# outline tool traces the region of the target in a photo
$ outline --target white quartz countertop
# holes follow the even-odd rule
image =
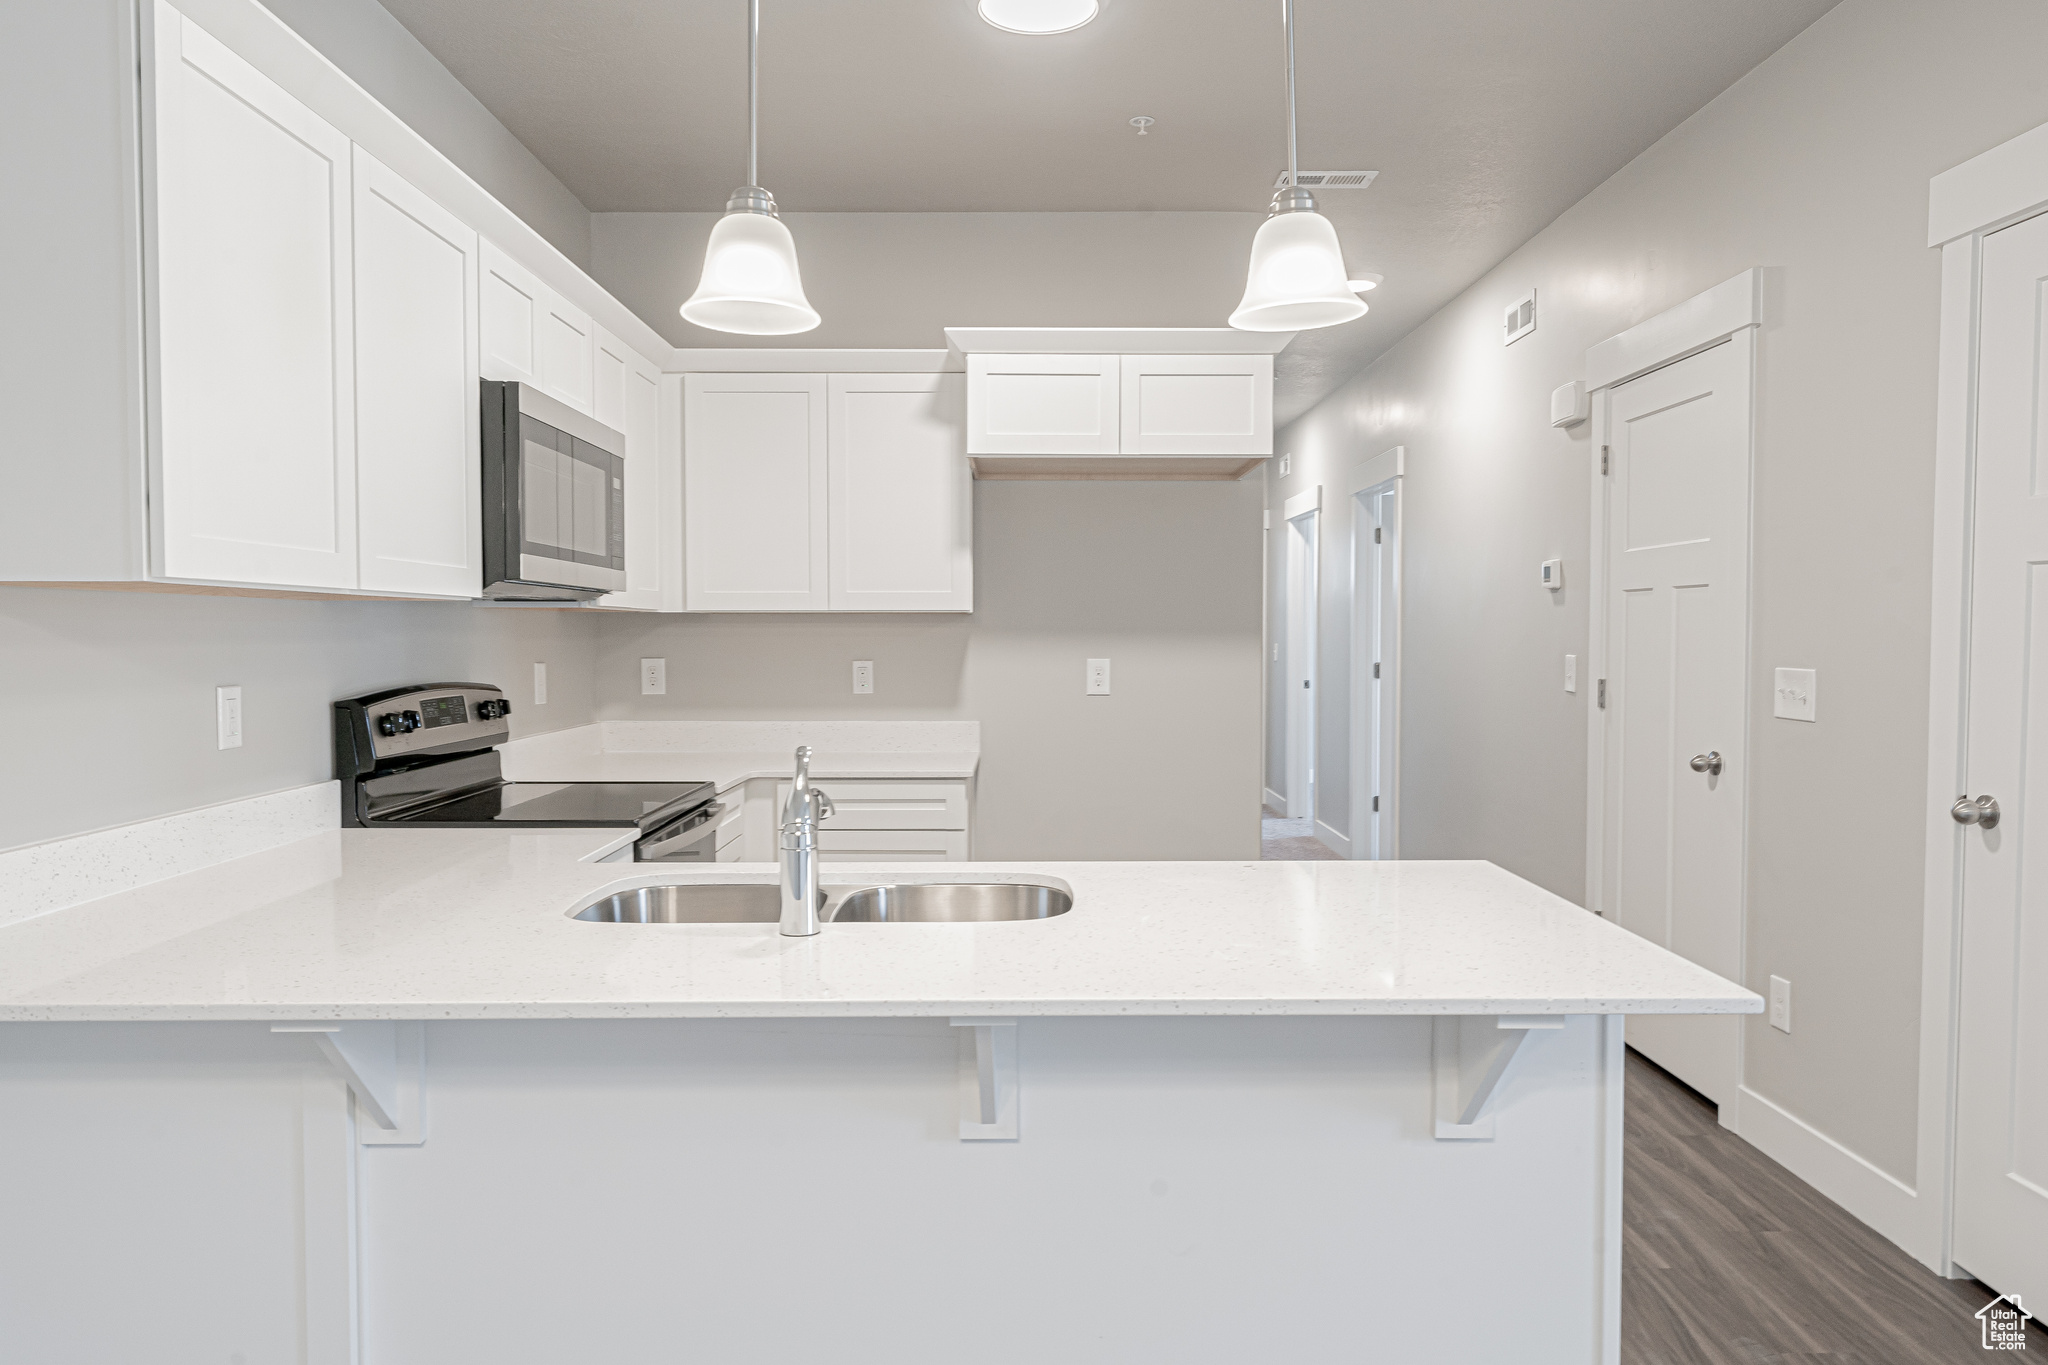
[[[500,748],[505,777],[515,781],[711,781],[721,794],[751,779],[790,776],[796,744],[812,745],[811,776],[819,780],[892,779],[960,780],[975,777],[979,758],[979,725],[974,722],[606,722],[528,737]]]
[[[1075,908],[1051,920],[984,924],[828,924],[815,938],[784,939],[773,924],[644,925],[577,922],[569,914],[607,891],[660,882],[773,882],[771,864],[691,867],[593,862],[628,836],[618,831],[338,830],[0,928],[0,1020],[237,1020],[903,1016],[1746,1013],[1763,1009],[1761,998],[1486,862],[1043,863],[829,866],[828,887],[917,880],[1046,881],[1071,890]]]

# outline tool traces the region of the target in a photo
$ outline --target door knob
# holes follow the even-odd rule
[[[2000,808],[1995,798],[1985,794],[1973,801],[1966,796],[1960,797],[1951,808],[1951,816],[1957,823],[1965,825],[1975,824],[1986,830],[1994,829],[2000,821]]]
[[[1691,759],[1689,765],[1692,770],[1717,777],[1722,771],[1722,760],[1717,751],[1709,751],[1708,753],[1697,755]]]

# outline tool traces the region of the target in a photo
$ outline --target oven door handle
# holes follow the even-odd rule
[[[715,839],[719,818],[729,808],[723,803],[716,802],[692,812],[684,819],[643,837],[636,845],[635,861],[649,861],[673,859],[679,855],[702,858],[704,854],[692,854],[687,851],[698,845],[711,843]],[[687,826],[675,833],[678,824]]]

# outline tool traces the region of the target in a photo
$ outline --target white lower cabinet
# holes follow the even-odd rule
[[[899,779],[837,780],[820,778],[814,784],[833,800],[835,812],[818,830],[820,860],[829,862],[942,860],[963,862],[969,858],[971,816],[969,782],[962,780],[931,781]],[[777,783],[773,810],[780,811],[788,798],[790,783]]]
[[[359,587],[380,591],[476,596],[481,589],[479,414],[472,378],[477,372],[476,285],[477,234],[359,147],[355,150],[355,346]]]
[[[686,607],[693,611],[968,611],[972,609],[971,482],[964,454],[964,387],[959,374],[688,374],[684,381]]]
[[[351,141],[256,69],[168,6],[154,9],[154,171],[155,387],[159,397],[151,500],[157,516],[153,571],[166,577],[319,588],[357,586]]]

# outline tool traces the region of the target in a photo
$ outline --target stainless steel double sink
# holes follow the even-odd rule
[[[820,918],[827,923],[975,923],[1046,919],[1066,913],[1073,904],[1068,892],[1046,885],[1023,883],[932,883],[873,885],[828,892]],[[780,890],[776,885],[695,883],[637,888],[608,895],[575,912],[571,918],[587,922],[631,924],[774,923],[780,920]]]

